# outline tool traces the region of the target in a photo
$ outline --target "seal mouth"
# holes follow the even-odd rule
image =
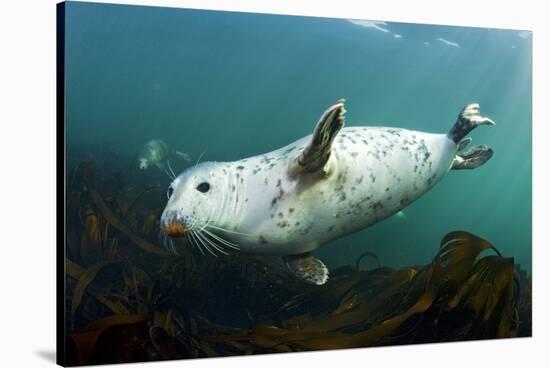
[[[174,237],[181,237],[185,235],[189,230],[186,226],[180,223],[173,223],[168,226],[162,228],[162,230],[167,236]]]

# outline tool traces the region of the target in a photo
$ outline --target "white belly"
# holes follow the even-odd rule
[[[343,128],[334,142],[329,167],[333,170],[328,178],[308,185],[294,181],[287,176],[288,163],[307,142],[308,136],[286,147],[267,154],[246,159],[245,179],[242,189],[244,198],[239,217],[234,219],[233,228],[246,236],[231,234],[232,241],[240,244],[242,251],[261,254],[280,255],[297,254],[310,251],[330,241],[365,228],[394,214],[410,204],[441,180],[449,170],[457,149],[456,144],[442,134],[432,134],[395,128],[359,127]]]

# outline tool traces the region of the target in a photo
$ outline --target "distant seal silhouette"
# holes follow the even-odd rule
[[[473,169],[482,165],[492,157],[494,151],[485,145],[478,146],[464,153],[460,153],[471,141],[466,135],[478,125],[495,125],[492,120],[480,116],[478,103],[467,105],[460,113],[452,129],[446,134],[434,134],[397,128],[379,127],[348,127],[343,129],[345,109],[343,100],[339,100],[323,113],[312,134],[275,151],[233,162],[205,162],[183,171],[169,186],[167,203],[160,220],[161,230],[170,238],[185,237],[200,249],[215,253],[226,253],[230,248],[249,253],[282,256],[288,267],[296,276],[307,282],[320,285],[328,280],[328,270],[322,262],[309,253],[330,241],[365,228],[399,212],[435,185],[452,169]]]
[[[142,170],[148,170],[149,168],[154,166],[164,171],[169,159],[177,156],[186,161],[191,161],[190,157],[187,153],[183,153],[172,149],[163,141],[159,139],[154,139],[147,142],[141,149],[137,160],[139,169]]]

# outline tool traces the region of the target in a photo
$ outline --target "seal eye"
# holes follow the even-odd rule
[[[201,192],[204,193],[208,192],[210,188],[210,184],[207,182],[203,182],[199,184],[196,189]]]
[[[174,190],[172,186],[170,185],[167,190],[167,197],[169,200],[172,195]]]

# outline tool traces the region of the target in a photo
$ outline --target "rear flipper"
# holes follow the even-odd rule
[[[328,279],[328,275],[329,273],[327,268],[322,261],[312,256],[308,253],[297,255],[293,255],[282,257],[291,272],[297,277],[306,282],[317,285],[323,285]]]
[[[481,166],[487,162],[493,155],[493,150],[485,145],[479,145],[472,148],[466,152],[461,154],[456,155],[452,164],[451,169],[455,170],[466,169],[474,169]]]
[[[458,144],[467,134],[478,126],[483,125],[496,125],[491,119],[481,116],[479,110],[479,104],[470,104],[465,106],[459,115],[452,129],[448,132],[448,137]]]

